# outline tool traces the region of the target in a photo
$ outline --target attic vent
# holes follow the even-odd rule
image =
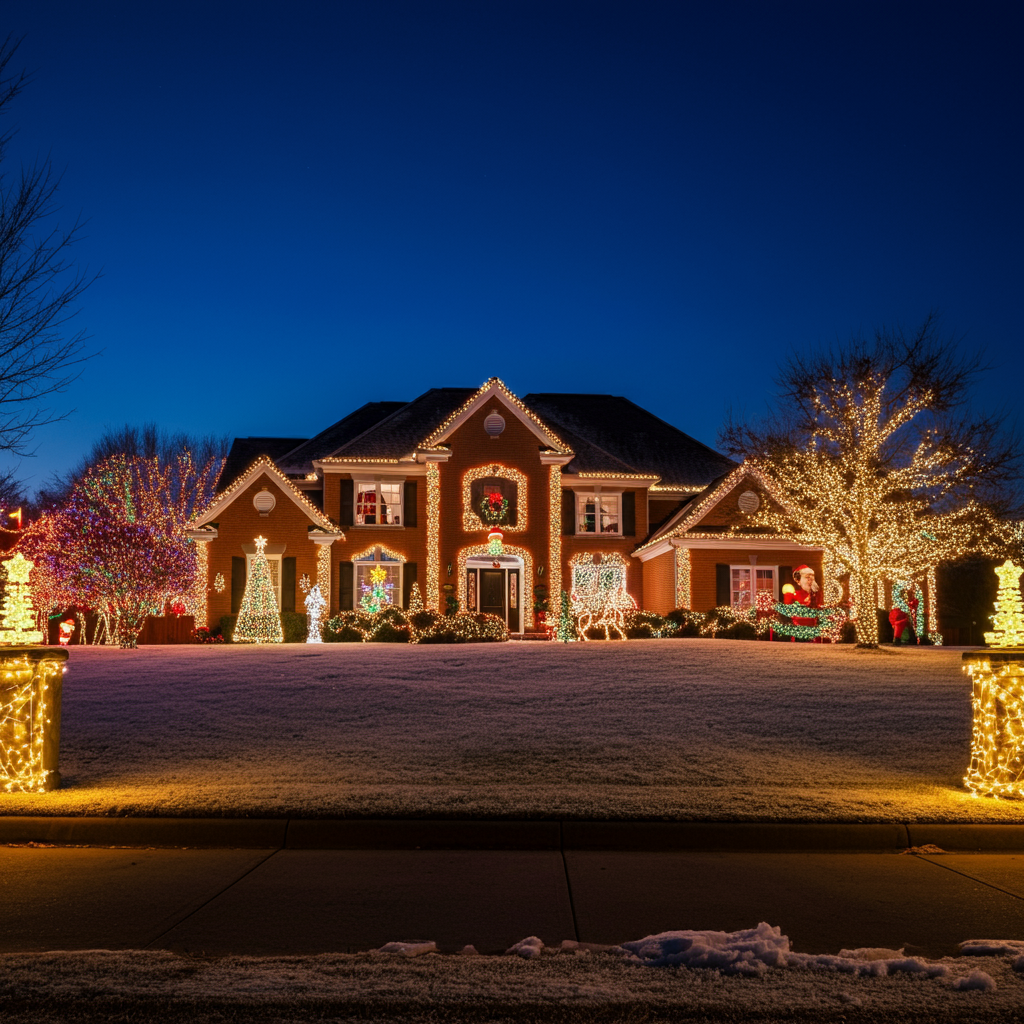
[[[484,427],[485,431],[492,439],[496,439],[504,430],[506,425],[504,418],[496,411],[488,415],[484,421]]]
[[[760,497],[756,492],[748,490],[742,493],[738,499],[738,506],[741,511],[748,514],[755,512],[760,507]]]
[[[264,488],[253,497],[253,505],[261,516],[267,516],[274,508],[276,504],[276,498],[270,490]]]

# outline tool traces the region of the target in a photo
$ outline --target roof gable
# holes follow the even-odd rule
[[[420,447],[431,448],[443,443],[486,402],[496,399],[527,427],[546,446],[563,453],[571,453],[572,449],[556,434],[529,408],[508,389],[498,377],[492,377],[474,393],[469,396],[459,408],[455,410],[424,439]]]
[[[738,508],[726,508],[722,505],[730,495],[745,484],[751,484],[765,494],[781,508],[786,509],[786,502],[772,482],[754,466],[745,463],[720,478],[686,504],[657,530],[640,546],[640,550],[672,537],[677,537],[693,530],[703,523],[713,526],[724,533],[736,522],[742,522],[744,515]]]
[[[227,489],[214,497],[210,505],[192,520],[191,527],[202,526],[214,520],[242,494],[254,482],[262,475],[266,476],[317,526],[327,532],[343,535],[341,530],[296,488],[290,480],[280,471],[269,457],[261,456]]]
[[[217,489],[225,488],[258,457],[265,456],[276,461],[296,447],[305,443],[305,438],[257,437],[235,437],[218,478]]]

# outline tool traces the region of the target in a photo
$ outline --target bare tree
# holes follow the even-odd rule
[[[1008,549],[1013,534],[1008,519],[1019,515],[1020,443],[999,416],[973,414],[969,405],[971,387],[982,367],[978,356],[964,356],[956,340],[939,336],[936,318],[931,314],[916,331],[878,330],[871,341],[860,339],[784,364],[777,379],[784,410],[755,425],[729,421],[719,435],[726,452],[756,465],[772,482],[786,507],[765,503],[753,523],[823,550],[834,599],[837,578],[847,576],[849,592],[860,612],[857,624],[858,643],[871,646],[879,642],[875,607],[885,581],[928,578],[933,601],[935,566],[971,554],[996,554]]]
[[[214,495],[217,481],[230,445],[228,436],[194,435],[181,432],[167,434],[154,424],[146,424],[140,427],[126,424],[105,431],[81,460],[67,472],[53,478],[38,493],[36,501],[41,508],[54,509],[66,503],[75,489],[90,473],[93,468],[117,458],[147,462],[167,478],[166,487],[174,496],[175,503],[188,512],[185,518],[206,506]]]
[[[82,225],[78,220],[63,228],[55,219],[60,178],[47,159],[11,175],[5,167],[13,129],[0,133],[0,450],[25,455],[33,430],[66,417],[44,406],[47,399],[64,391],[81,373],[81,363],[90,356],[85,352],[83,331],[69,331],[69,323],[78,313],[77,301],[95,277],[75,267],[70,251],[79,238]],[[0,116],[28,84],[27,74],[7,72],[19,45],[9,37],[0,46]]]

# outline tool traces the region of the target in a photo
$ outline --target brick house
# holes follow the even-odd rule
[[[534,595],[571,590],[575,574],[601,566],[624,577],[625,588],[641,608],[664,613],[680,605],[703,611],[719,604],[749,604],[758,589],[770,589],[777,598],[791,565],[807,562],[821,575],[821,552],[742,528],[745,518],[764,501],[774,500],[766,481],[623,398],[608,395],[534,394],[518,399],[495,377],[478,389],[434,388],[410,402],[370,402],[312,438],[236,438],[222,472],[218,496],[194,523],[189,535],[198,542],[205,589],[197,598],[197,620],[213,624],[239,608],[257,536],[263,537],[281,610],[303,611],[302,577],[319,584],[332,613],[358,607],[373,568],[384,568],[391,602],[407,607],[416,582],[427,606],[444,610],[450,600],[463,609],[501,614],[515,633],[534,626]],[[502,555],[489,555],[480,501],[497,490],[508,503]]]

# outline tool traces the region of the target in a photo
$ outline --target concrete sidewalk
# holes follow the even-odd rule
[[[1024,938],[1024,826],[761,825],[569,822],[236,821],[217,819],[6,819],[1,823],[0,844],[0,951],[114,948],[150,948],[213,954],[301,954],[366,950],[396,939],[432,938],[446,951],[471,943],[482,952],[498,952],[531,933],[554,945],[565,939],[612,944],[670,928],[748,928],[763,920],[782,926],[799,952],[836,953],[843,947],[884,946],[930,956],[950,955],[964,938]],[[900,850],[929,842],[950,853],[901,857]]]

